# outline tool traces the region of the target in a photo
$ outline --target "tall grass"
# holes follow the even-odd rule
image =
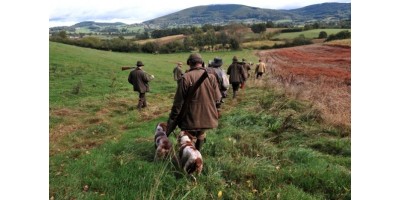
[[[196,185],[169,161],[154,162],[154,129],[157,122],[166,121],[176,84],[172,77],[173,64],[168,61],[183,61],[189,54],[156,55],[104,52],[50,43],[50,163],[49,197],[56,199],[218,199],[218,192],[222,194],[221,199],[350,199],[350,138],[338,134],[341,130],[335,127],[328,126],[321,121],[318,111],[313,113],[312,104],[289,98],[286,94],[271,87],[268,82],[249,80],[245,90],[240,90],[236,100],[232,100],[230,95],[222,107],[223,110],[218,129],[207,131],[207,140],[203,148],[204,169]],[[140,113],[131,107],[138,98],[126,81],[128,72],[120,72],[120,66],[135,63],[138,58],[145,63],[145,70],[155,75],[156,79],[151,83],[152,90],[149,94],[149,107]],[[219,55],[227,64],[234,55],[251,60],[257,58],[249,51],[235,52],[209,53],[202,54],[205,61]],[[82,91],[77,94],[71,94],[71,90],[81,78],[83,83]],[[73,76],[68,75],[77,69],[83,71]],[[108,87],[115,76],[115,88]],[[170,138],[176,148],[176,140],[172,134]],[[57,70],[51,70],[57,65]]]

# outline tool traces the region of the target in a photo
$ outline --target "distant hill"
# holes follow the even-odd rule
[[[216,5],[198,6],[189,8],[167,15],[147,21],[143,22],[143,24],[156,26],[167,27],[179,25],[207,24],[224,24],[232,22],[239,22],[250,23],[254,22],[277,21],[304,22],[315,20],[331,20],[350,19],[351,15],[351,3],[324,3],[322,4],[316,4],[297,9],[287,10],[282,10],[266,9],[241,5],[235,4]]]
[[[282,23],[289,22],[295,25],[304,24],[305,22],[320,21],[327,21],[329,22],[343,20],[347,20],[351,18],[351,3],[324,3],[307,6],[302,8],[287,10],[266,9],[235,4],[210,5],[193,7],[160,17],[137,24],[125,24],[120,22],[112,23],[105,23],[90,21],[81,22],[69,27],[54,27],[49,29],[50,33],[65,30],[72,32],[94,33],[137,34],[144,31],[145,28],[155,29],[170,28],[187,25],[191,26],[208,24],[219,25],[224,25],[232,22],[247,23],[256,23],[270,21],[277,23]]]
[[[78,28],[83,27],[96,26],[100,27],[105,26],[115,26],[128,25],[126,24],[121,22],[109,23],[98,22],[90,21],[83,21],[85,22],[81,22],[74,25],[71,27]]]
[[[297,9],[289,10],[289,12],[293,13],[300,16],[305,20],[325,20],[330,18],[337,19],[350,19],[351,17],[351,4],[349,3],[325,3],[321,4],[318,4],[312,5]]]

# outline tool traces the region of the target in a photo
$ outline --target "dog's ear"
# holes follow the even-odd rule
[[[167,123],[163,122],[159,123],[159,126],[161,126],[164,132],[165,131],[166,133],[167,129]]]

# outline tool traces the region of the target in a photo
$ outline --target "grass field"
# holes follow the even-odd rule
[[[166,121],[172,103],[176,85],[172,77],[172,71],[176,61],[185,61],[189,53],[161,55],[130,53],[116,53],[82,48],[50,42],[49,78],[50,100],[49,110],[50,124],[50,143],[49,198],[60,199],[351,199],[351,141],[340,129],[326,125],[321,120],[320,114],[310,103],[298,101],[287,97],[280,89],[271,87],[263,81],[249,80],[245,90],[240,90],[238,100],[226,99],[218,129],[208,131],[207,141],[203,147],[204,169],[195,185],[169,162],[153,162],[154,152],[154,127],[157,122]],[[134,65],[137,60],[142,60],[148,73],[155,75],[155,80],[150,83],[151,91],[148,95],[149,107],[141,112],[134,109],[137,102],[137,95],[127,81],[128,71],[121,71],[121,66]],[[257,58],[252,51],[201,53],[206,62],[216,56],[223,58],[225,70],[234,55],[256,62]],[[176,144],[174,137],[169,138]]]
[[[314,38],[318,38],[319,34],[321,31],[325,31],[328,35],[333,34],[335,34],[341,31],[348,30],[350,31],[350,29],[312,29],[314,30],[309,30],[300,32],[286,33],[281,33],[271,38],[274,39],[293,39],[301,35],[302,33],[305,37],[306,38],[312,39]]]
[[[276,41],[264,40],[262,41],[255,41],[242,43],[242,47],[246,49],[258,49],[264,46],[268,46],[271,47],[275,45],[276,44],[283,44],[286,42],[280,41]]]
[[[335,40],[327,42],[326,42],[323,44],[334,46],[349,47],[351,47],[351,39],[343,39],[341,40]]]

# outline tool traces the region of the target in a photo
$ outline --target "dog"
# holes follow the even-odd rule
[[[159,122],[161,123],[158,123],[155,130],[155,134],[154,141],[156,150],[154,159],[155,161],[168,158],[170,155],[172,151],[172,144],[169,140],[166,134],[167,126],[167,124],[163,122]]]
[[[194,138],[191,134],[186,131],[181,131],[179,135],[178,136],[178,145],[180,146],[179,151],[179,159],[180,167],[189,175],[196,181],[196,179],[193,175],[194,173],[198,175],[200,174],[203,168],[203,161],[201,153],[197,150],[193,144],[193,140]]]

